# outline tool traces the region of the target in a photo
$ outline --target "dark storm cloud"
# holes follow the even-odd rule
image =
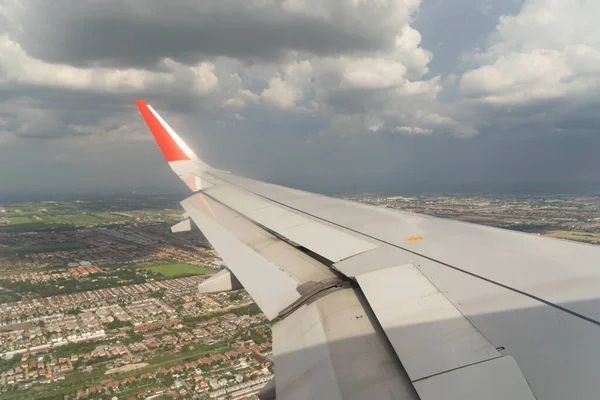
[[[457,140],[453,137],[415,136],[392,134],[363,135],[347,137],[316,136],[292,123],[293,128],[287,127],[290,134],[283,135],[267,126],[273,124],[285,129],[283,122],[275,119],[264,126],[263,122],[246,124],[244,131],[230,127],[208,130],[201,134],[188,136],[205,159],[216,166],[259,179],[266,179],[277,183],[330,194],[370,192],[387,193],[513,193],[600,192],[600,158],[596,155],[600,145],[600,136],[562,136],[508,137],[483,135],[469,140]]]
[[[96,194],[129,193],[133,191],[172,192],[185,194],[180,180],[172,174],[154,143],[150,142],[133,142],[121,141],[102,145],[92,144],[81,147],[77,146],[69,147],[58,141],[46,142],[43,146],[27,141],[11,146],[10,151],[0,147],[0,180],[2,187],[0,198],[30,196],[67,196],[73,194]],[[14,171],[18,166],[18,174]]]
[[[326,99],[327,104],[332,107],[336,112],[341,114],[352,113],[361,113],[366,112],[371,108],[384,108],[386,101],[389,101],[389,89],[374,89],[366,91],[364,90],[351,89],[349,90],[341,90],[332,92]]]
[[[565,131],[588,132],[592,132],[599,136],[600,136],[600,119],[598,110],[600,110],[600,99],[592,99],[588,100],[582,99],[576,104],[565,104],[563,110],[565,111],[555,117],[555,123],[557,127]]]
[[[78,131],[67,125],[61,122],[55,122],[51,123],[26,125],[15,132],[16,136],[29,139],[57,139],[72,136],[84,136],[91,135],[91,132],[86,132]]]
[[[279,1],[273,6],[251,7],[251,2],[234,0],[211,2],[188,1],[171,3],[158,0],[144,1],[83,2],[76,0],[63,0],[29,2],[19,21],[22,27],[11,35],[34,57],[51,62],[82,66],[93,65],[150,67],[166,57],[186,63],[194,63],[205,57],[224,56],[246,59],[274,59],[289,49],[321,54],[339,54],[349,52],[371,51],[391,47],[394,38],[390,33],[397,29],[396,22],[380,16],[390,12],[392,7],[381,7],[378,20],[369,20],[368,16],[359,12],[338,1],[324,2],[323,6],[331,11],[331,20],[298,13],[284,12]]]
[[[0,116],[8,124],[0,129],[5,135],[11,132],[17,137],[25,139],[37,140],[58,139],[73,136],[85,136],[105,132],[106,128],[98,126],[89,130],[82,130],[75,127],[84,125],[91,126],[96,125],[110,113],[122,114],[124,111],[118,96],[97,95],[95,94],[36,87],[16,86],[0,95],[0,102],[3,106],[0,110]]]
[[[62,79],[59,84],[26,80],[39,71],[9,79],[21,70],[0,57],[0,186],[3,192],[38,193],[106,192],[139,190],[178,191],[184,187],[168,168],[132,102],[137,97],[145,97],[209,164],[252,177],[326,193],[380,192],[385,193],[458,192],[587,192],[600,189],[598,89],[565,91],[563,96],[493,104],[460,91],[460,77],[466,70],[486,64],[471,57],[476,46],[485,50],[501,15],[518,13],[523,1],[424,0],[413,27],[422,34],[422,47],[434,53],[424,80],[439,74],[444,90],[437,98],[434,89],[420,95],[401,97],[393,89],[340,89],[313,76],[332,74],[337,81],[343,80],[340,71],[368,78],[389,79],[389,63],[375,58],[386,56],[404,16],[384,17],[393,10],[357,11],[346,2],[322,2],[331,19],[323,20],[315,7],[283,13],[282,1],[273,6],[251,6],[260,1],[179,2],[176,6],[164,1],[36,1],[27,2],[10,19],[0,12],[0,36],[6,28],[10,38],[34,58],[73,66],[98,67],[137,67],[143,70],[166,71],[165,57],[191,64],[203,59],[214,64],[218,83],[212,92],[200,95],[184,86],[194,80],[176,84],[162,83],[125,91],[109,90],[101,85],[89,88]],[[295,104],[305,109],[269,109],[259,97],[275,75],[295,90],[307,91]],[[285,71],[291,60],[311,62],[310,89],[301,88]],[[377,59],[368,65],[382,76],[369,74],[369,68],[354,70],[341,63],[332,67],[314,55],[346,55],[351,67],[364,55]],[[336,118],[348,118],[350,126],[362,117],[382,118],[382,128],[375,133],[359,125],[355,131],[331,128]],[[405,126],[431,128],[432,134],[402,134],[392,128]],[[221,105],[245,88],[247,103],[230,108]],[[476,127],[480,135],[467,139],[451,137],[462,128]]]

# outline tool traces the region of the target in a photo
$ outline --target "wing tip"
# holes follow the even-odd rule
[[[148,104],[145,100],[137,99],[133,102],[139,107],[137,108],[147,107],[148,105]]]
[[[134,101],[160,148],[167,162],[182,161],[190,160],[194,158],[193,154],[181,140],[163,120],[155,112],[145,100],[138,99]]]

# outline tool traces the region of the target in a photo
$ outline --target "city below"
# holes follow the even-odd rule
[[[171,234],[170,227],[181,220],[183,212],[171,196],[124,196],[114,199],[43,201],[0,204],[0,399],[153,399],[170,398],[227,399],[256,398],[256,394],[273,376],[271,345],[271,324],[243,290],[217,294],[198,294],[197,286],[224,266],[200,232]],[[532,197],[488,196],[381,196],[361,195],[344,198],[377,206],[420,213],[598,245],[600,241],[600,197],[560,196]]]

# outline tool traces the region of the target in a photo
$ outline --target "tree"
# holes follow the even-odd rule
[[[166,289],[162,288],[157,291],[154,291],[150,293],[150,296],[154,298],[161,299],[161,300],[163,299],[166,292]]]
[[[243,296],[241,294],[237,293],[233,293],[229,295],[229,300],[233,302],[234,301],[239,301],[243,300]]]
[[[172,386],[174,383],[174,378],[170,375],[172,374],[167,373],[163,378],[162,381],[163,385],[167,386],[168,387]]]

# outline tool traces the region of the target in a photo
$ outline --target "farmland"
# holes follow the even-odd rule
[[[142,269],[147,270],[153,272],[160,273],[168,277],[175,277],[187,275],[194,275],[211,274],[215,272],[214,269],[183,263],[171,262],[165,261],[167,262],[158,262],[143,266]]]

